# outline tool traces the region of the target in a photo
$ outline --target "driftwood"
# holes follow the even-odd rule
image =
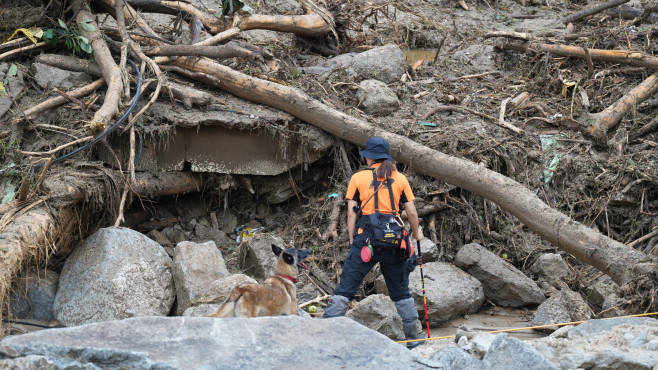
[[[658,283],[658,278],[654,274],[658,262],[649,259],[642,253],[634,250],[575,221],[541,201],[533,192],[514,180],[469,161],[444,154],[426,147],[402,136],[391,133],[325,105],[297,89],[248,76],[215,62],[205,59],[182,57],[175,62],[177,66],[214,76],[213,85],[244,99],[278,108],[318,127],[329,133],[363,147],[370,136],[381,136],[389,141],[393,158],[407,164],[415,171],[437,178],[487,198],[515,216],[525,225],[541,237],[558,247],[607,274],[620,285],[633,283],[652,290]]]
[[[569,16],[565,17],[562,21],[565,25],[566,24],[577,21],[589,16],[599,13],[607,9],[618,6],[625,3],[629,2],[631,0],[611,0],[606,2],[590,8],[587,8]]]
[[[658,69],[658,57],[656,57],[639,52],[623,50],[588,49],[591,57],[592,61],[627,64],[652,69]],[[575,46],[537,43],[507,42],[497,46],[502,49],[525,52],[536,51],[547,52],[555,55],[585,59],[587,58],[584,48]]]
[[[121,94],[123,90],[123,83],[121,75],[121,71],[114,61],[111,53],[101,34],[92,14],[88,11],[82,9],[78,14],[76,19],[80,34],[88,39],[92,47],[94,58],[98,63],[100,67],[108,87],[105,96],[104,102],[99,110],[95,113],[90,125],[91,131],[103,131],[118,112]],[[84,23],[91,25],[95,31],[88,31],[82,24]]]
[[[332,202],[332,212],[329,218],[329,224],[326,231],[322,236],[323,241],[327,242],[331,239],[337,240],[338,236],[337,227],[339,219],[341,206],[344,204],[343,194],[340,191],[336,197],[335,196]]]
[[[39,116],[43,112],[64,104],[69,100],[63,96],[58,96],[49,99],[24,111],[23,113],[23,117],[29,120],[34,119]],[[105,82],[102,78],[89,84],[71,91],[67,92],[67,95],[77,98],[90,94],[103,86]]]
[[[627,93],[621,98],[601,112],[590,115],[587,122],[591,127],[588,132],[596,137],[604,137],[608,130],[616,126],[621,121],[625,114],[638,104],[644,101],[653,95],[658,89],[658,72],[651,75],[640,84]]]

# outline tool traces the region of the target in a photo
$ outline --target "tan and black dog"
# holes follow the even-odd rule
[[[284,250],[272,244],[272,251],[278,256],[274,270],[274,275],[265,280],[262,284],[244,284],[236,287],[218,310],[208,317],[250,317],[284,315],[297,315],[296,283],[299,269],[307,269],[303,261],[310,256],[310,251],[290,248]]]

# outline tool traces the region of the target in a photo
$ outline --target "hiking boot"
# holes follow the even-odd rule
[[[403,327],[403,331],[405,335],[405,339],[408,340],[418,339],[417,337],[416,324],[418,320],[418,315],[413,298],[407,298],[395,302],[396,309],[399,315],[402,319]],[[407,348],[411,349],[416,347],[422,343],[420,342],[406,342]]]

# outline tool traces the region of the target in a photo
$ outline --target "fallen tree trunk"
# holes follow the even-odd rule
[[[632,65],[654,69],[658,69],[658,57],[634,51],[622,50],[588,49],[592,61],[599,61]],[[547,52],[555,55],[585,59],[587,58],[587,54],[584,48],[568,45],[563,45],[549,44],[530,42],[507,42],[497,46],[505,50],[511,50],[524,52],[535,51]],[[492,37],[498,36],[494,34]]]
[[[58,247],[71,245],[66,240],[77,233],[78,228],[81,227],[80,214],[76,214],[76,206],[90,199],[107,199],[108,194],[121,190],[111,188],[122,180],[118,172],[110,172],[111,179],[95,174],[80,174],[49,178],[43,184],[44,193],[49,195],[47,205],[41,200],[15,212],[11,221],[0,232],[3,249],[0,253],[0,299],[7,297],[13,279],[23,267],[33,261],[44,261],[48,255],[56,253],[67,254],[68,250],[57,250]],[[200,175],[176,172],[177,173],[145,174],[137,174],[137,179],[133,184],[133,189],[142,196],[154,197],[200,191],[203,187],[203,180]],[[87,205],[94,208],[94,203]],[[5,300],[0,305],[4,307]],[[0,308],[0,318],[3,312]]]
[[[414,171],[431,176],[483,196],[515,216],[539,236],[583,262],[588,263],[608,275],[619,284],[635,284],[651,289],[658,285],[658,261],[630,248],[575,221],[541,201],[533,192],[514,180],[464,159],[456,158],[421,145],[408,138],[388,132],[370,124],[329,107],[297,89],[248,76],[215,62],[205,59],[182,57],[174,63],[180,67],[214,77],[205,81],[228,92],[248,100],[277,108],[293,115],[340,138],[361,146],[372,136],[381,136],[389,141],[392,155],[395,159],[410,166]],[[635,279],[643,279],[640,283]]]

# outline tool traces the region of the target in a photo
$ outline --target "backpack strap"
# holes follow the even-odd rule
[[[372,168],[373,178],[373,187],[376,189],[374,195],[374,203],[375,213],[379,213],[378,200],[378,192],[379,188],[378,187],[380,184],[377,178],[376,172],[376,168]],[[382,183],[386,185],[388,189],[390,201],[391,206],[393,215],[397,215],[395,201],[394,203],[394,198],[391,184],[393,183],[394,179],[385,179]]]

